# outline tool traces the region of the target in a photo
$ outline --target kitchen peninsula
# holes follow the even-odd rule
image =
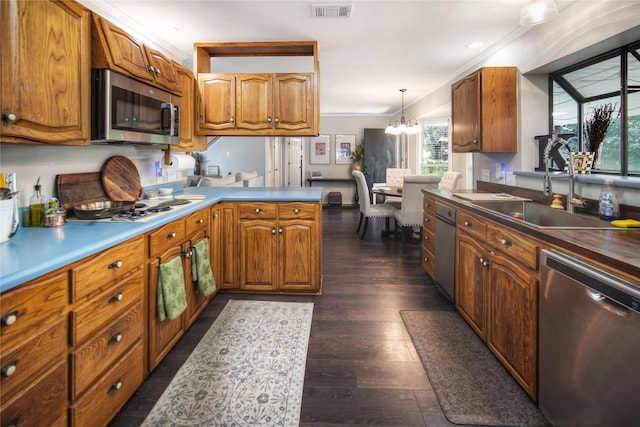
[[[247,188],[189,187],[182,195],[197,194],[205,196],[203,200],[194,200],[184,207],[148,221],[122,222],[105,220],[69,221],[65,226],[45,228],[21,228],[14,238],[0,246],[1,289],[0,306],[2,325],[2,418],[9,420],[18,419],[28,425],[106,425],[192,324],[220,289],[238,292],[320,294],[322,287],[322,188]],[[175,318],[158,319],[158,266],[180,258],[185,281],[187,309]],[[204,296],[191,276],[193,247],[208,238],[211,267],[218,288],[211,294]]]

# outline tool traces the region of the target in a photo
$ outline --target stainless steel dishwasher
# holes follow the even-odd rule
[[[558,251],[543,250],[542,257],[539,316],[539,408],[554,426],[637,426],[640,415],[640,287]]]
[[[455,298],[455,249],[456,227],[456,209],[452,207],[436,202],[435,249],[435,263],[434,282],[441,293],[448,299],[453,302]]]

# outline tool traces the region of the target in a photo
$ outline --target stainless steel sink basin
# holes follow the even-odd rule
[[[500,214],[521,220],[536,227],[548,229],[610,229],[621,230],[621,228],[612,226],[611,224],[596,217],[571,213],[562,210],[558,210],[542,204],[530,202],[514,201],[478,201],[473,204]]]

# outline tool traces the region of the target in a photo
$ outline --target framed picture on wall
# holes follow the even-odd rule
[[[352,164],[351,154],[355,148],[356,140],[355,135],[343,135],[335,135],[335,144],[336,148],[335,153],[335,164]]]
[[[310,164],[330,164],[330,154],[331,150],[330,143],[330,135],[318,135],[320,136],[310,138],[310,146],[309,150],[310,154]]]

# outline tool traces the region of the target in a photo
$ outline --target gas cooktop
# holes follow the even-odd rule
[[[152,220],[187,207],[191,204],[200,202],[202,200],[180,200],[176,199],[166,200],[149,200],[145,199],[135,203],[131,209],[122,213],[116,214],[109,218],[95,219],[79,219],[74,217],[66,219],[69,221],[89,221],[105,223],[116,222],[144,222]]]

